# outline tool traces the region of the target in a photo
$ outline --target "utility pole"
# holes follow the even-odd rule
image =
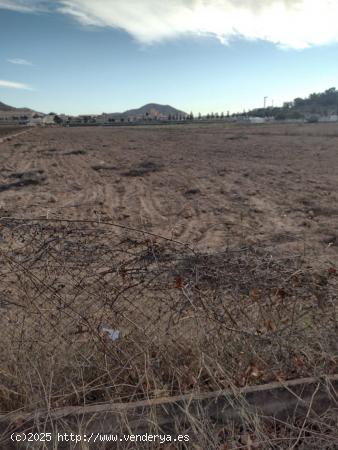
[[[268,96],[265,96],[264,99],[264,109],[266,109],[266,104]]]

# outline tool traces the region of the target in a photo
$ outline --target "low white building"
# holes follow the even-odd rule
[[[42,118],[42,124],[45,125],[50,125],[55,124],[55,115],[47,115]]]
[[[338,116],[337,114],[333,114],[328,116],[323,116],[319,118],[319,122],[338,122]]]
[[[266,121],[266,119],[262,117],[249,117],[249,122],[255,124],[265,123]]]

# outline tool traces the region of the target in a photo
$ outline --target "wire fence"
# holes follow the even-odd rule
[[[0,222],[0,285],[1,335],[0,408],[4,412],[96,403],[108,401],[124,402],[175,395],[190,392],[201,392],[304,376],[315,376],[337,372],[337,270],[329,263],[320,271],[312,269],[300,254],[283,259],[260,247],[235,248],[216,254],[202,254],[179,242],[131,229],[120,230],[111,224],[86,221],[25,220],[2,218]]]

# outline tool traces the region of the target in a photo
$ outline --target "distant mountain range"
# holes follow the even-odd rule
[[[124,112],[120,113],[110,113],[109,116],[123,117],[134,116],[139,117],[149,115],[155,116],[156,115],[162,115],[166,116],[170,115],[174,116],[181,115],[183,116],[188,115],[183,111],[179,110],[169,105],[163,105],[155,103],[149,103],[139,108],[135,109],[128,110]],[[0,112],[14,114],[34,113],[36,112],[28,108],[16,108],[0,102]]]

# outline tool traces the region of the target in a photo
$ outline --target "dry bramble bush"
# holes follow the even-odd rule
[[[201,254],[178,242],[126,229],[122,238],[109,224],[86,221],[30,221],[1,219],[0,276],[1,339],[0,406],[3,413],[95,404],[110,401],[116,403],[210,391],[302,377],[337,373],[337,270],[329,264],[318,273],[301,255],[281,259],[259,247],[232,248],[218,254]],[[220,426],[208,420],[201,411],[199,417],[191,417],[190,423],[185,426],[196,439],[195,449],[274,448],[334,448],[336,416],[297,423],[266,423],[258,417],[243,413],[243,425]]]

